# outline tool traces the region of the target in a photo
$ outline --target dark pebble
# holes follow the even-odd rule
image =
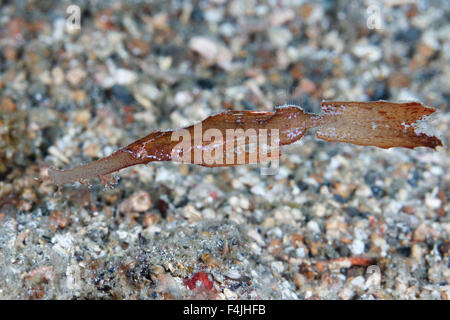
[[[389,100],[390,96],[390,92],[388,86],[383,82],[377,82],[374,84],[372,96],[371,94],[370,99],[371,100],[375,101],[378,100]]]
[[[257,106],[253,103],[250,101],[244,100],[241,102],[243,107],[244,107],[244,110],[251,110],[249,111],[257,109]]]
[[[204,20],[204,14],[202,10],[197,6],[193,9],[193,10],[191,14],[191,20],[196,22],[200,22]]]
[[[419,179],[420,181],[420,176],[418,172],[419,171],[413,171],[408,180],[408,183],[413,187],[417,187],[418,183]]]
[[[338,254],[339,252],[340,257],[348,257],[350,256],[350,252],[349,248],[345,245],[341,245],[337,248]]]
[[[385,191],[381,188],[377,186],[372,186],[371,189],[373,196],[379,199],[380,198],[381,198],[385,195]]]
[[[369,36],[369,40],[370,44],[378,46],[382,42],[383,38],[377,33],[373,33]]]
[[[411,253],[411,247],[407,246],[403,247],[401,247],[397,249],[397,252],[403,256],[405,257],[409,257]]]
[[[189,204],[189,200],[187,196],[183,196],[183,197],[179,202],[175,204],[175,207],[179,208],[180,207],[184,207],[188,202]]]
[[[373,185],[377,179],[378,175],[377,171],[371,170],[364,176],[364,179],[365,183],[369,185]]]
[[[342,204],[346,202],[346,198],[345,200],[341,195],[335,194],[334,193],[333,198],[334,200]]]
[[[450,242],[445,242],[439,245],[439,251],[440,251],[442,255],[447,254],[450,252]]]
[[[147,241],[145,237],[141,235],[143,234],[139,233],[138,235],[139,243],[140,247],[142,247],[146,245]]]
[[[75,255],[75,258],[78,263],[84,260],[83,253],[79,251],[76,251],[74,257]]]
[[[201,78],[197,80],[197,84],[200,88],[208,90],[210,90],[214,88],[214,82],[212,80],[204,78]]]
[[[130,92],[125,86],[119,85],[114,85],[111,89],[111,94],[120,101],[125,104],[131,104],[135,102],[135,100],[133,96]]]
[[[355,207],[347,207],[346,211],[349,216],[354,217],[365,217],[365,214],[360,211]]]
[[[140,272],[140,274],[141,276],[146,278],[147,280],[151,280],[151,277],[152,273],[150,268],[148,267],[150,266],[144,266]]]
[[[418,29],[413,27],[406,30],[401,31],[396,34],[395,39],[399,41],[411,42],[415,42],[419,39],[421,35],[421,31]]]
[[[167,212],[168,207],[168,203],[162,199],[159,199],[158,202],[158,208],[163,216],[165,216]]]
[[[308,189],[309,187],[310,186],[302,181],[297,181],[297,187],[301,190],[299,191],[304,191]]]
[[[324,249],[324,253],[328,259],[335,259],[340,257],[339,252],[337,251],[333,248],[329,246],[326,246]]]

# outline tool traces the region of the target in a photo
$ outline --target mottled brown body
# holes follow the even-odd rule
[[[417,131],[417,124],[436,111],[417,102],[403,103],[379,102],[322,102],[322,115],[310,114],[295,106],[277,108],[274,112],[230,111],[211,116],[199,123],[186,128],[169,131],[155,131],[108,156],[87,165],[79,166],[69,170],[49,169],[49,175],[51,180],[58,185],[106,175],[126,167],[156,161],[176,161],[192,163],[204,166],[215,167],[260,162],[261,157],[254,158],[255,154],[247,150],[225,148],[230,145],[237,146],[241,139],[247,144],[263,132],[267,134],[269,144],[274,142],[278,146],[290,144],[300,139],[308,129],[317,128],[317,138],[329,141],[343,142],[367,146],[375,146],[383,148],[399,147],[412,148],[421,146],[435,148],[443,143],[436,137]],[[195,159],[195,150],[205,152],[222,151],[223,159],[218,163],[209,163],[201,157]],[[209,130],[222,135],[223,139],[196,139],[195,130],[199,130],[197,136],[205,136]],[[190,141],[183,141],[191,147],[179,152],[174,150],[184,139],[180,138],[182,133],[188,134]],[[227,136],[227,130],[242,130],[248,134],[232,137]],[[190,161],[180,161],[178,156],[185,155],[190,153]],[[245,154],[244,161],[237,162],[239,153]],[[271,139],[274,132],[278,132],[276,141]],[[237,160],[230,162],[230,157]]]

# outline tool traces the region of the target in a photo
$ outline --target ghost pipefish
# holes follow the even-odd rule
[[[435,148],[442,145],[441,139],[421,131],[420,127],[435,110],[417,102],[397,103],[383,101],[369,102],[355,102],[323,101],[321,107],[322,112],[318,115],[304,112],[299,106],[290,105],[276,108],[274,112],[244,111],[227,111],[209,117],[198,123],[186,128],[164,131],[155,131],[105,157],[91,163],[64,170],[49,168],[48,176],[39,180],[49,179],[59,187],[64,184],[79,182],[96,177],[106,182],[105,176],[124,168],[140,164],[146,164],[153,161],[172,161],[190,163],[210,167],[228,166],[261,162],[265,158],[260,156],[261,148],[253,151],[240,149],[234,145],[259,137],[264,131],[270,139],[274,137],[273,131],[277,130],[277,138],[270,140],[280,146],[290,144],[301,139],[308,129],[317,128],[316,137],[331,142],[342,142],[365,146],[374,146],[383,148],[400,147],[407,148],[424,147]],[[215,154],[214,161],[203,156],[195,156],[198,151],[211,155]],[[230,131],[235,132],[244,132],[244,136],[238,134],[227,135]],[[198,134],[210,138],[198,139]],[[279,150],[274,147],[271,153]]]

